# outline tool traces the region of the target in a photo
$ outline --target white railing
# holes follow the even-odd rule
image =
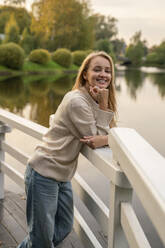
[[[137,133],[134,130],[125,128],[112,128],[109,137],[109,144],[112,150],[107,147],[93,150],[85,146],[81,152],[103,175],[107,177],[110,183],[109,196],[110,194],[110,207],[108,208],[83,178],[77,172],[72,181],[73,189],[75,193],[75,205],[74,209],[75,215],[74,229],[79,235],[85,247],[92,248],[102,248],[107,247],[105,236],[108,236],[108,248],[123,248],[127,247],[138,248],[144,247],[147,248],[151,247],[137,218],[131,203],[132,199],[132,191],[134,189],[147,213],[156,229],[163,243],[165,244],[165,159],[157,152]],[[4,152],[8,153],[24,165],[27,163],[28,155],[18,149],[13,147],[5,141],[5,133],[10,131],[10,127],[16,128],[29,135],[40,140],[47,129],[42,126],[3,110],[0,110],[0,194],[0,198],[4,198],[4,173],[22,187],[24,188],[24,184],[23,175],[16,170],[10,165],[5,162],[4,157]],[[82,206],[82,201],[87,207]]]

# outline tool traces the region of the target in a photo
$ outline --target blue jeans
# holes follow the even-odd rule
[[[35,171],[28,165],[25,174],[25,189],[27,197],[27,201],[26,212],[28,228],[28,235],[18,247],[19,248],[54,248],[71,232],[73,224],[73,198],[71,184],[70,182],[59,182],[53,179],[47,178],[39,174]]]

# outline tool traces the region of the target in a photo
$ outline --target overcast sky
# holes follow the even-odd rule
[[[142,38],[147,40],[149,45],[158,44],[163,40],[165,40],[165,0],[91,0],[91,4],[94,12],[98,12],[106,15],[110,15],[118,19],[117,25],[119,33],[119,38],[124,38],[128,43],[131,36],[137,31],[142,30]]]

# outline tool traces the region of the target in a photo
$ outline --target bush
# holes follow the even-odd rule
[[[72,55],[70,51],[69,50],[64,48],[59,48],[61,49],[58,49],[54,52],[52,56],[52,60],[62,66],[68,68],[71,66],[72,62]]]
[[[23,65],[24,61],[24,55],[25,57],[24,51],[20,46],[14,43],[8,43],[0,45],[0,64],[9,68],[14,69],[21,69]]]
[[[48,63],[50,60],[50,55],[48,51],[44,49],[36,49],[32,51],[29,56],[29,61],[40,64],[44,65]]]
[[[73,63],[78,66],[82,66],[81,65],[83,61],[86,57],[87,56],[87,52],[86,51],[82,51],[78,50],[80,51],[76,51],[72,53],[73,59]]]

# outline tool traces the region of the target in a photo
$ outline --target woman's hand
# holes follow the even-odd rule
[[[81,139],[79,140],[83,143],[86,144],[93,149],[100,147],[102,147],[106,145],[108,145],[108,136],[106,135],[97,135],[95,136],[85,136]]]
[[[98,102],[100,109],[104,110],[108,110],[108,104],[109,94],[109,90],[107,89],[102,89],[96,86],[92,87],[91,85],[89,89],[91,95],[94,100]]]

